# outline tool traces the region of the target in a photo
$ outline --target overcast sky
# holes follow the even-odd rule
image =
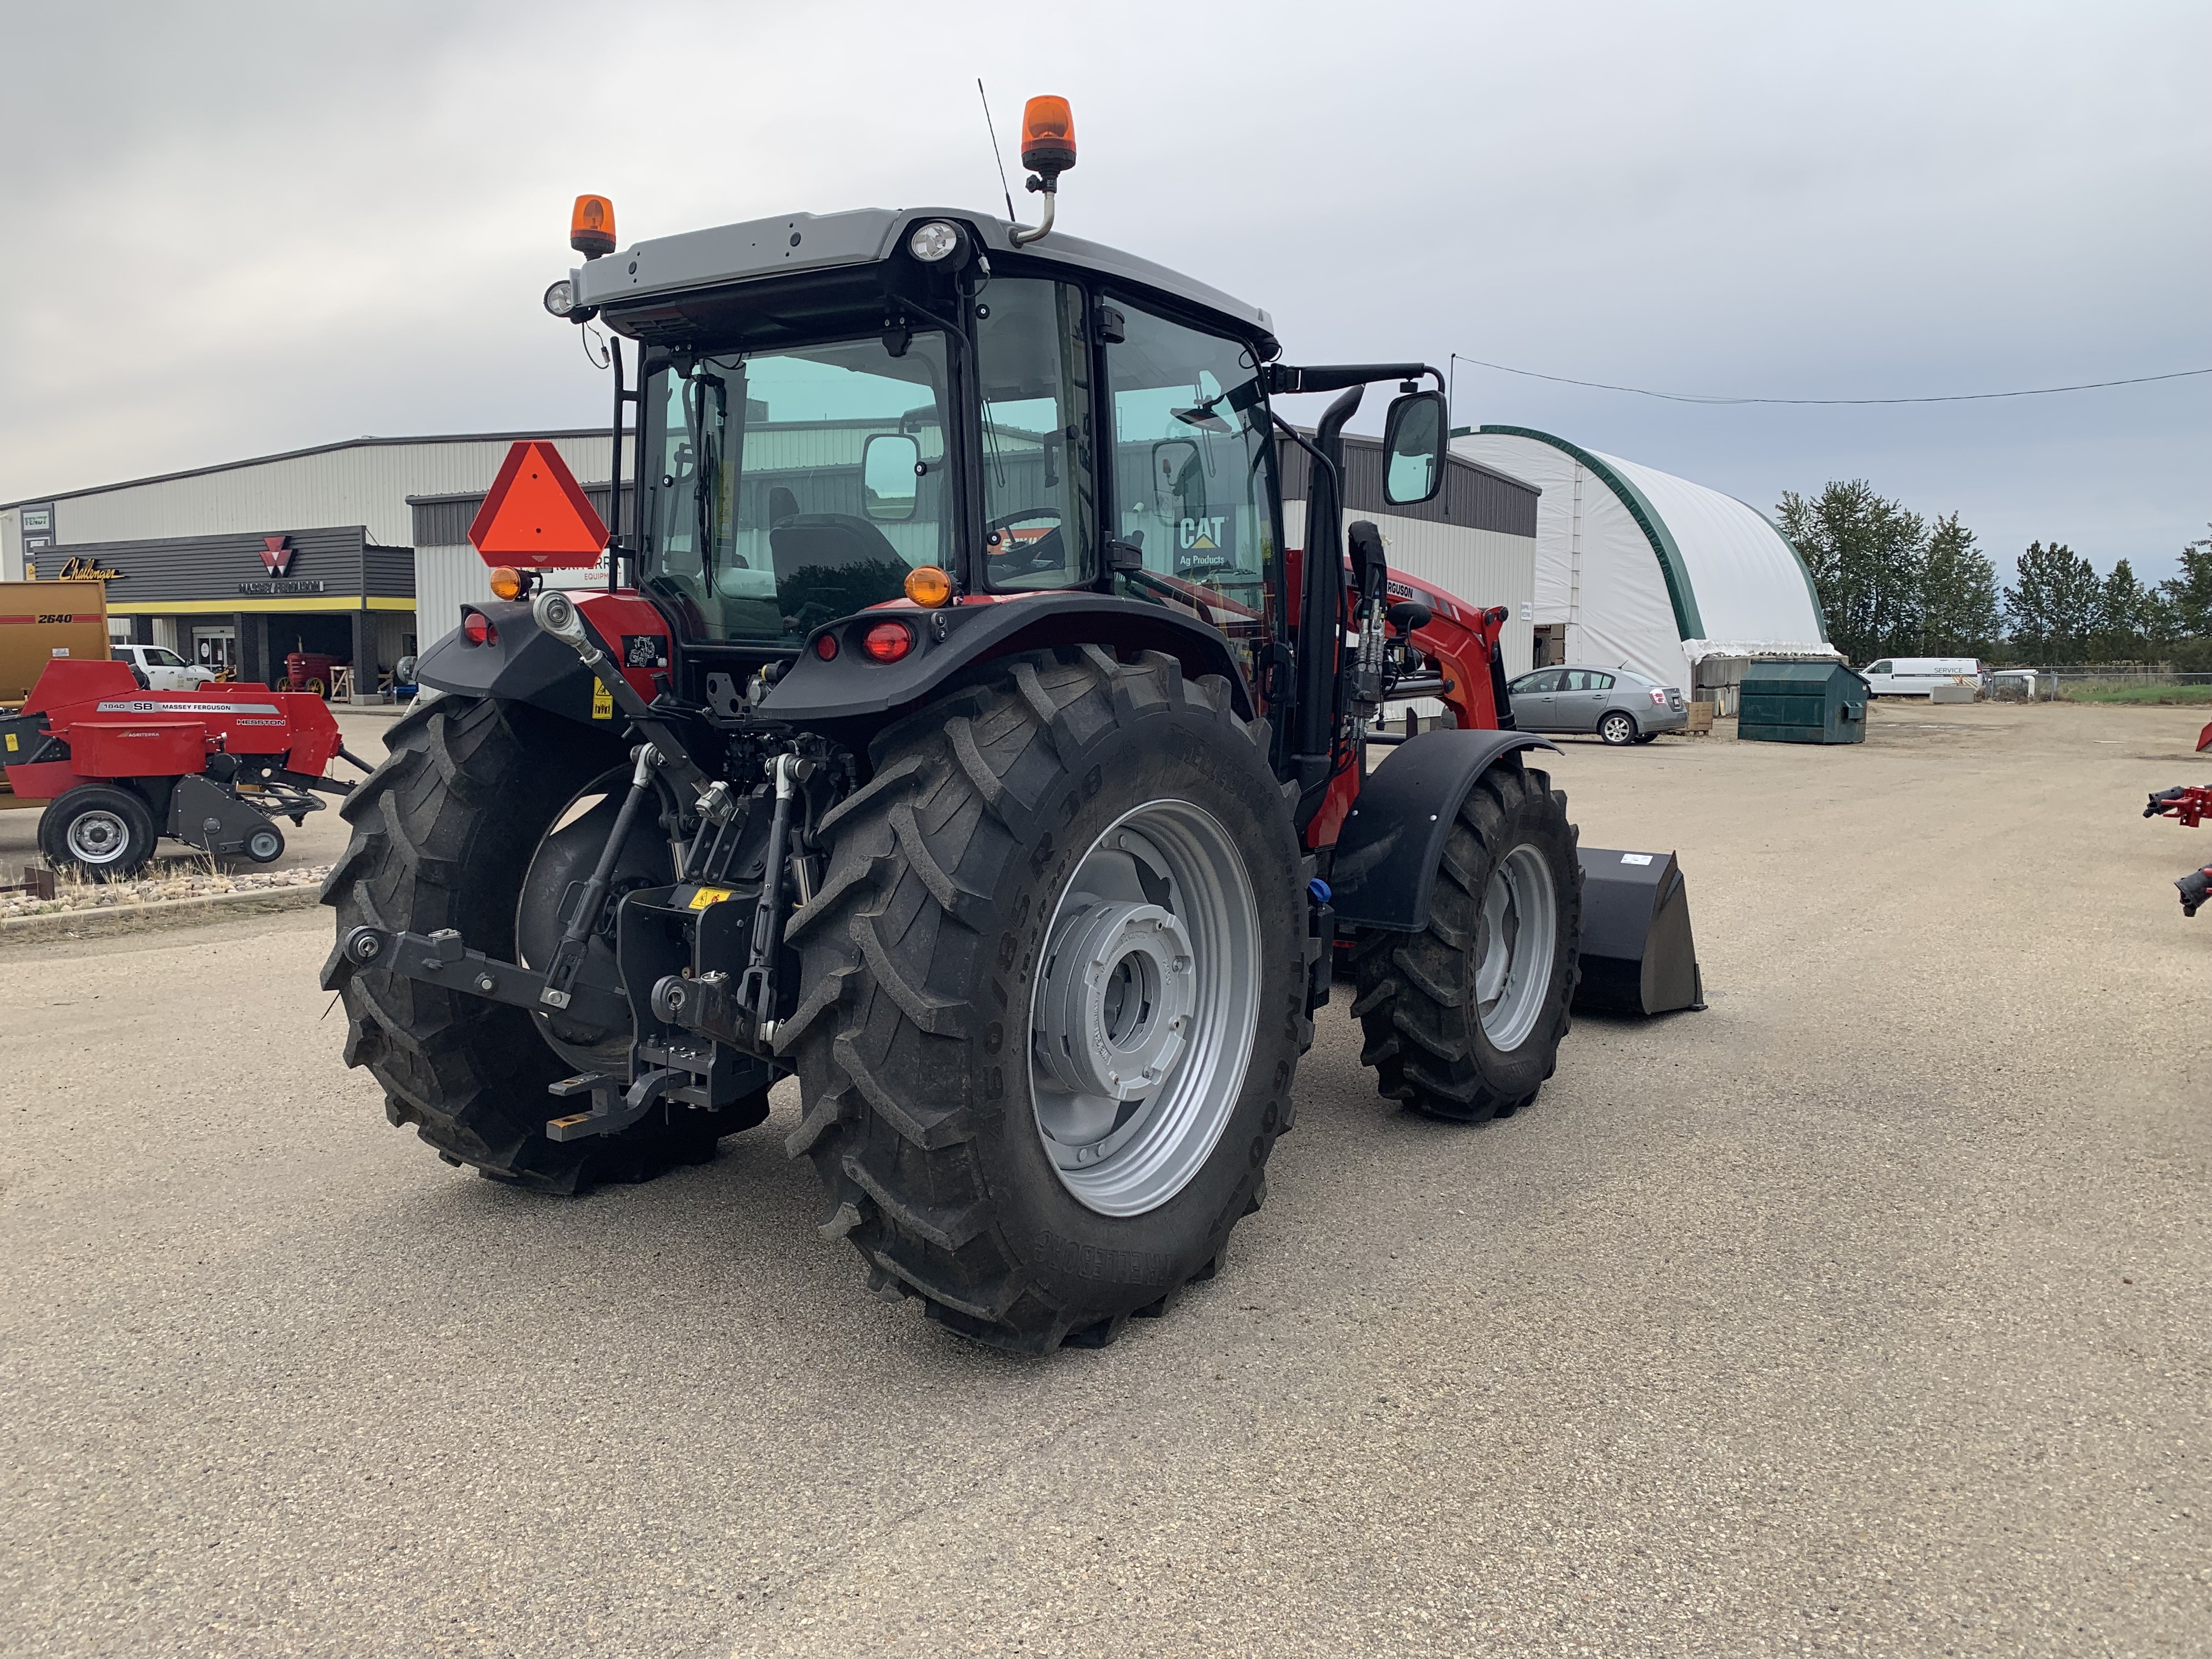
[[[1270,309],[1291,361],[1467,355],[1559,375],[1692,392],[1838,398],[1994,391],[2212,367],[2212,4],[1374,4],[844,5],[469,3],[470,0],[9,6],[0,129],[9,167],[0,288],[0,501],[359,435],[586,426],[605,418],[608,384],[538,296],[568,266],[567,205],[580,191],[611,196],[623,241],[793,210],[997,203],[998,187],[973,82],[986,78],[1005,141],[1030,93],[1071,98],[1082,155],[1060,197],[1064,228],[1167,262]],[[1782,492],[1860,476],[1927,514],[1958,510],[2002,564],[2036,537],[2158,577],[2212,517],[2212,377],[2057,397],[1898,409],[1700,408],[1460,368],[1456,420],[1529,424],[1771,507]]]

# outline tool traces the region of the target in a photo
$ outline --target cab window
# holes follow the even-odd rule
[[[1870,665],[1865,672],[1869,674],[1891,675],[1893,672],[1893,663],[1887,659]]]
[[[940,335],[919,333],[902,338],[878,335],[767,352],[712,356],[657,368],[644,389],[645,550],[647,585],[674,605],[694,638],[795,644],[817,624],[901,596],[908,569],[946,559],[945,354]]]
[[[1559,689],[1562,675],[1559,669],[1549,669],[1537,672],[1522,677],[1510,686],[1510,694],[1515,696],[1532,695],[1553,692]]]
[[[987,580],[992,589],[1017,591],[1087,585],[1096,574],[1097,535],[1092,369],[1082,290],[1071,285],[1036,279],[995,279],[984,289],[977,327],[977,352],[982,400],[981,464]]]
[[[1142,570],[1117,576],[1117,592],[1189,609],[1229,635],[1249,673],[1258,644],[1272,631],[1278,556],[1268,469],[1274,464],[1267,410],[1255,357],[1243,343],[1201,332],[1115,299],[1121,338],[1108,346],[1108,374],[1114,427],[1113,521],[1118,538],[1140,550]]]

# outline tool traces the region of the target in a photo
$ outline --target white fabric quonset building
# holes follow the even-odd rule
[[[1811,577],[1795,548],[1767,518],[1741,501],[1668,473],[1583,448],[1560,437],[1522,428],[1488,424],[1454,437],[1453,453],[1539,487],[1533,610],[1538,660],[1631,668],[1686,689],[1697,682],[1696,665],[1706,658],[1836,656]]]

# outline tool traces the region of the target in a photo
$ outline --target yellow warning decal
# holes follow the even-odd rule
[[[614,703],[611,691],[605,684],[594,680],[592,690],[592,719],[596,720],[611,720],[614,715]]]
[[[11,732],[6,734],[6,747],[9,751],[13,752],[18,750],[20,746],[17,734]]]
[[[699,911],[734,896],[733,890],[721,887],[702,886],[696,890],[689,903],[689,909]]]

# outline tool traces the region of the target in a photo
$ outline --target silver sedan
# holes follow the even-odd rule
[[[1628,669],[1564,666],[1540,669],[1517,678],[1509,687],[1512,711],[1517,729],[1551,733],[1597,733],[1607,744],[1619,745],[1649,742],[1662,732],[1683,730],[1688,720],[1682,692]]]

